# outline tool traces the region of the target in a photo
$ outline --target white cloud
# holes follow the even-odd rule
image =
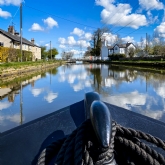
[[[0,0],[0,5],[12,5],[19,6],[22,1],[23,0]]]
[[[69,36],[67,41],[67,45],[68,44],[72,46],[76,45],[76,41],[73,36]]]
[[[61,44],[58,46],[63,49],[67,47],[66,46]]]
[[[86,47],[85,48],[90,46],[90,43],[85,40],[79,40],[78,42],[77,40],[77,45],[82,47]]]
[[[161,24],[154,29],[154,31],[158,33],[161,37],[165,37],[165,22],[162,22]]]
[[[46,43],[48,44],[45,44],[46,47],[50,47],[50,44]]]
[[[44,23],[48,26],[49,29],[51,29],[55,26],[58,27],[58,24],[53,18],[49,17],[47,19],[43,19]]]
[[[126,26],[131,27],[135,29],[137,29],[141,26],[143,26],[147,25],[147,21],[145,15],[139,14],[134,14],[132,13],[132,9],[130,5],[128,4],[123,4],[119,3],[116,5],[113,4],[114,0],[95,0],[97,6],[98,5],[104,7],[104,8],[101,13],[102,22],[106,24],[109,24],[119,26]]]
[[[135,42],[134,37],[132,37],[128,36],[121,39],[125,42],[130,42],[134,43]]]
[[[0,7],[0,17],[5,18],[11,17],[11,14],[9,12],[5,11],[3,11]]]
[[[58,40],[59,43],[61,48],[64,48],[65,44],[66,45],[71,47],[78,46],[85,48],[91,45],[90,44],[90,43],[85,40],[81,39],[77,41],[75,39],[73,36],[69,36],[67,39],[63,38],[60,37]]]
[[[74,34],[80,37],[81,36],[85,33],[84,31],[78,28],[74,28],[73,32],[70,33],[73,34]]]
[[[113,45],[115,42],[117,37],[118,36],[111,33],[104,33],[102,37],[102,40],[104,40],[104,39],[108,41],[108,45]]]
[[[38,23],[33,23],[32,27],[28,30],[31,31],[44,31],[44,27],[43,29]]]
[[[143,9],[150,10],[157,9],[158,10],[163,9],[164,6],[163,3],[158,0],[139,0],[139,4]]]
[[[74,55],[79,55],[85,53],[85,51],[81,50],[83,51],[79,50],[72,49],[69,51],[73,52]]]
[[[43,98],[49,103],[51,103],[55,100],[54,99],[58,97],[58,93],[54,93],[50,92],[51,93],[47,93],[49,94]]]
[[[85,32],[84,39],[89,40],[91,40],[92,34],[88,32],[86,34]]]
[[[66,39],[65,38],[61,38],[61,36],[58,40],[59,43],[62,44],[66,44]]]

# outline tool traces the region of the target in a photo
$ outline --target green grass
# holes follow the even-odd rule
[[[15,62],[1,63],[0,66],[0,70],[11,68],[16,69],[23,67],[34,66],[45,64],[57,63],[60,61],[37,61],[33,62],[32,61],[28,62]]]

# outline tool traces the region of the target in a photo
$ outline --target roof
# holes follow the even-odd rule
[[[127,43],[125,44],[116,44],[113,46],[108,46],[108,49],[112,50],[112,48],[113,50],[116,45],[120,48],[126,48],[130,45],[134,43]]]
[[[1,33],[12,40],[18,42],[20,42],[20,36],[14,35],[9,32],[3,31],[5,30],[0,29],[0,33]],[[22,37],[22,43],[25,44],[32,46],[35,46],[40,47],[36,45],[26,39]]]
[[[108,49],[112,50],[113,48],[113,46],[108,46],[107,45]]]

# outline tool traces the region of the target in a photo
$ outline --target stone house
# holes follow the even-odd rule
[[[0,29],[0,46],[5,47],[11,48],[20,49],[20,37],[19,33],[15,31],[14,26],[9,26],[8,31],[3,31],[5,30]],[[37,59],[41,59],[41,48],[35,44],[35,41],[32,37],[31,41],[28,40],[24,38],[22,38],[22,50],[29,51],[31,51],[33,55],[33,60]]]

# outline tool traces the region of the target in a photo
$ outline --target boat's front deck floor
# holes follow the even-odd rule
[[[0,164],[5,165],[26,165],[35,164],[39,153],[48,145],[54,141],[64,137],[64,136],[68,135],[78,126],[85,120],[84,101],[82,101],[62,109],[53,113],[40,118],[13,129],[0,134]],[[123,126],[132,128],[140,130],[158,137],[165,140],[165,123],[160,122],[155,120],[135,113],[115,106],[107,104],[111,112],[112,118],[116,121]]]

